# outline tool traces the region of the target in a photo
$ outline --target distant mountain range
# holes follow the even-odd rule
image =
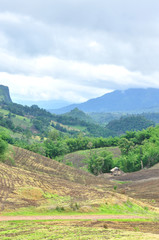
[[[58,109],[54,109],[48,110],[52,113],[58,114],[62,114],[68,112],[69,112],[74,109],[77,108],[82,111],[88,113],[94,112],[95,113],[101,113],[99,112],[108,113],[131,113],[154,112],[159,112],[159,89],[154,88],[150,88],[144,89],[141,88],[137,89],[130,89],[123,91],[117,90],[110,93],[108,93],[100,97],[92,99],[80,104],[74,104],[70,105]],[[0,85],[0,102],[4,102],[8,103],[12,102],[9,92],[9,88],[6,86]]]
[[[152,112],[159,111],[159,89],[152,88],[149,88],[145,89],[130,89],[123,91],[117,90],[113,92],[109,93],[97,98],[91,99],[86,102],[79,104],[74,104],[58,109],[54,109],[48,110],[53,113],[60,114],[68,112],[75,108],[77,108],[85,112],[124,112],[133,113],[148,112]]]

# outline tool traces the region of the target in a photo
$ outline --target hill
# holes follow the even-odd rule
[[[96,123],[100,124],[104,125],[102,124],[107,124],[113,120],[118,120],[122,117],[130,117],[132,116],[132,114],[126,113],[108,113],[100,112],[102,113],[95,112],[91,112],[93,113],[89,113],[89,115]],[[159,123],[159,113],[157,112],[144,112],[140,114],[133,114],[133,117],[134,116],[141,116],[148,120],[152,121],[156,124]]]
[[[131,173],[124,174],[123,176],[113,177],[113,179],[117,182],[115,183],[119,183],[118,188],[118,192],[123,192],[127,195],[134,198],[134,197],[138,199],[143,199],[147,202],[154,206],[159,206],[159,202],[158,193],[157,189],[159,188],[159,164],[157,164],[152,167],[153,168],[146,169]]]
[[[56,110],[50,110],[51,112],[58,113],[64,113],[69,111],[76,107],[81,110],[85,112],[132,112],[137,113],[145,111],[147,112],[152,111],[150,112],[155,111],[159,109],[159,89],[149,88],[147,89],[130,89],[123,91],[116,90],[116,91],[109,93],[97,98],[91,99],[86,102],[79,104],[75,104]]]
[[[84,170],[88,171],[88,160],[90,156],[90,149],[88,150],[82,150],[67,154],[63,156],[60,156],[59,159],[62,162],[66,164],[69,164],[74,167],[78,169],[86,169]],[[103,151],[106,151],[112,153],[112,158],[120,157],[121,153],[120,149],[117,147],[106,147],[104,148],[98,148],[93,150],[93,152],[99,154]]]
[[[125,182],[122,183],[123,188],[120,188],[114,191],[114,185],[118,184],[110,179],[105,179],[101,177],[97,177],[83,171],[65,165],[53,160],[20,148],[15,147],[10,149],[15,165],[11,166],[4,163],[0,162],[0,206],[1,212],[14,212],[16,209],[16,214],[33,215],[54,214],[61,211],[70,212],[76,211],[81,212],[101,211],[101,213],[106,210],[106,213],[123,213],[146,214],[148,208],[155,210],[155,208],[151,207],[152,203],[146,197],[152,187],[149,184],[145,192],[142,192],[142,195],[137,195],[139,191],[134,188],[134,184],[129,184],[128,193],[127,192],[123,194],[123,190],[127,186]],[[156,193],[159,186],[155,184],[151,192],[155,192],[155,185],[156,187]],[[135,196],[138,200],[134,199],[133,189],[135,189]],[[158,200],[154,206],[158,207]],[[156,200],[157,193],[154,197],[154,201]],[[157,170],[151,170],[153,174]],[[144,177],[144,171],[143,173],[143,179]],[[148,200],[149,204],[146,203]]]
[[[12,101],[10,97],[9,88],[6,86],[0,85],[0,102],[11,103]]]
[[[66,210],[73,211],[80,209],[80,211],[85,211],[89,212],[93,208],[99,207],[106,202],[106,206],[118,203],[122,205],[127,202],[127,196],[125,195],[114,192],[111,182],[109,180],[94,176],[81,170],[70,167],[53,160],[20,148],[15,147],[10,149],[12,153],[12,158],[14,158],[15,166],[10,166],[0,162],[0,206],[1,210],[18,209],[18,208],[35,206],[37,213],[41,214],[41,211],[54,211],[61,208]],[[135,204],[144,205],[144,203],[138,202],[132,198],[128,200]]]
[[[93,122],[93,119],[88,115],[82,111],[77,108],[74,108],[74,109],[67,113],[63,114],[63,116],[70,117],[77,120],[88,122]]]
[[[47,206],[47,209],[55,209],[58,207],[68,204],[67,209],[72,202],[72,208],[76,202],[81,206],[86,204],[91,205],[99,205],[106,201],[106,199],[110,202],[113,195],[115,199],[115,194],[106,190],[109,184],[108,181],[101,179],[83,171],[65,165],[56,161],[17,147],[13,147],[10,152],[13,152],[12,157],[14,158],[15,166],[10,166],[0,162],[0,206],[1,210],[11,209],[34,206],[36,207],[43,206]],[[117,198],[123,201],[124,197],[118,195]]]
[[[144,116],[140,115],[131,115],[123,117],[122,117],[118,120],[113,120],[109,122],[106,126],[106,128],[107,128],[115,134],[113,135],[120,135],[126,133],[126,131],[140,131],[147,128],[151,126],[153,126],[156,124],[153,121],[147,120]]]

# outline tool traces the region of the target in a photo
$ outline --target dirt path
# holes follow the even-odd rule
[[[110,219],[143,219],[143,217],[137,216],[118,215],[69,215],[67,216],[0,216],[0,221],[8,221],[25,220],[89,220]]]

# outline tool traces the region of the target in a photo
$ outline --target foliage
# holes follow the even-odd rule
[[[62,141],[58,140],[59,141],[51,141],[50,139],[46,139],[48,140],[44,141],[45,151],[46,156],[51,158],[55,158],[57,156],[63,155],[67,153],[68,153],[68,147],[66,143]]]
[[[146,118],[141,115],[131,115],[127,117],[125,116],[122,117],[118,120],[114,120],[108,123],[106,127],[110,130],[114,132],[116,136],[117,135],[120,135],[126,132],[127,131],[135,131],[145,129],[151,126],[154,126],[154,122],[151,121],[146,119]]]
[[[98,155],[96,151],[94,151],[90,150],[90,157],[88,161],[88,170],[95,175],[100,175],[98,174],[109,172],[112,167],[113,163],[112,154],[110,152],[104,151],[103,151],[99,154]]]
[[[127,132],[125,136],[119,141],[119,145],[121,149],[122,155],[116,162],[116,165],[122,169],[123,171],[128,172],[136,171],[141,169],[144,167],[150,167],[159,162],[159,126],[154,127],[151,127],[145,130],[138,132]]]
[[[121,151],[122,154],[124,155],[128,154],[128,153],[132,148],[134,145],[134,143],[133,142],[128,140],[129,139],[123,138],[121,138],[119,142],[119,147]]]
[[[0,138],[0,157],[4,154],[7,148],[7,144],[4,140]]]
[[[103,147],[118,146],[121,150],[122,156],[114,161],[106,154],[95,154],[90,157],[89,166],[89,171],[97,175],[98,173],[109,172],[110,167],[117,166],[127,172],[136,171],[144,167],[148,167],[152,166],[159,161],[158,147],[159,145],[159,127],[150,127],[141,131],[134,131],[132,130],[142,129],[154,124],[152,122],[147,120],[141,115],[134,115],[121,117],[120,120],[116,120],[112,121],[105,127],[101,125],[94,123],[90,117],[81,111],[77,109],[72,110],[70,113],[59,115],[52,114],[43,109],[40,109],[38,106],[34,105],[30,107],[12,103],[5,103],[1,103],[2,110],[0,114],[0,124],[2,127],[10,130],[11,134],[9,135],[7,131],[0,136],[3,144],[3,142],[16,145],[43,155],[52,158],[80,150],[94,149]],[[79,126],[81,130],[71,130],[63,125],[61,124],[67,124],[74,127]],[[126,132],[126,133],[120,137],[116,137],[115,134],[120,134]],[[36,140],[36,135],[40,136],[38,140]],[[66,164],[70,164],[69,160]],[[130,131],[125,131],[129,129]]]

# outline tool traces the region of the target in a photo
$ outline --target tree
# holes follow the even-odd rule
[[[121,152],[123,155],[127,155],[129,151],[133,148],[134,144],[133,142],[128,140],[125,138],[121,138],[119,142],[119,147],[121,151]]]
[[[98,174],[109,172],[112,167],[113,163],[112,156],[112,154],[106,151],[103,151],[99,154],[96,153],[98,152],[91,151],[90,153],[90,157],[88,163],[88,170],[95,175],[100,175]]]
[[[0,138],[0,157],[4,154],[7,148],[7,143],[5,141]]]
[[[54,129],[55,130],[50,131],[48,137],[49,140],[54,141],[58,140],[59,136],[59,132],[58,131]]]

